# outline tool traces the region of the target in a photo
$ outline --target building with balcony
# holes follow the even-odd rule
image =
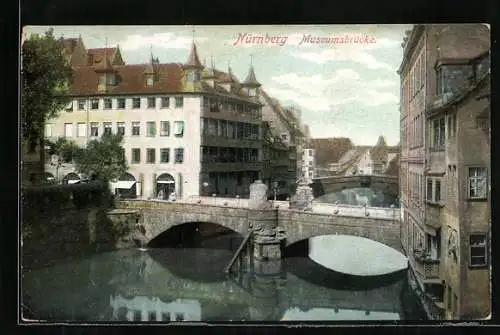
[[[400,173],[402,219],[401,223],[402,243],[407,254],[416,284],[416,288],[429,315],[435,319],[472,319],[485,318],[491,313],[491,293],[489,256],[490,212],[489,175],[490,168],[489,111],[489,63],[490,33],[488,28],[481,24],[438,25],[416,25],[407,33],[403,43],[403,59],[399,72],[401,79],[401,150]]]
[[[302,158],[302,178],[309,184],[311,184],[314,178],[316,178],[316,151],[315,149],[305,148],[307,149],[303,149]]]
[[[130,171],[113,183],[116,192],[128,196],[157,197],[168,198],[174,191],[177,198],[214,194],[221,196],[248,196],[250,184],[262,173],[261,106],[258,99],[260,87],[252,66],[246,80],[240,84],[229,68],[227,73],[200,64],[196,46],[193,41],[187,60],[184,64],[170,63],[162,64],[154,57],[146,64],[123,64],[118,47],[75,52],[84,45],[77,41],[72,46],[71,61],[77,64],[73,68],[72,101],[58,117],[47,122],[45,136],[49,138],[65,137],[74,141],[79,145],[85,145],[89,140],[98,139],[103,133],[121,133],[124,137],[124,147]],[[83,65],[73,57],[87,55],[87,63]],[[71,166],[65,166],[65,174],[74,173]],[[55,167],[48,164],[47,169],[54,174]],[[91,53],[92,63],[88,58]],[[72,179],[79,178],[73,174]]]
[[[278,100],[271,97],[265,90],[261,90],[260,98],[259,100],[262,105],[262,119],[265,124],[265,148],[263,149],[265,153],[264,163],[266,167],[264,170],[263,181],[268,185],[268,189],[273,192],[277,187],[277,198],[284,200],[295,192],[296,182],[300,175],[300,169],[302,168],[301,153],[308,140],[308,128],[302,123],[300,109],[293,107],[284,107]]]

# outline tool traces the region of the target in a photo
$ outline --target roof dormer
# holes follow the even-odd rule
[[[101,64],[95,68],[95,72],[99,75],[98,90],[100,92],[105,92],[111,87],[115,85],[116,81],[116,75],[115,70],[111,64],[108,57],[105,55],[103,60]]]

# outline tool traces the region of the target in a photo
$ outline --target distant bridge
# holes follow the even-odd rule
[[[400,238],[399,214],[398,209],[379,208],[369,208],[350,206],[340,206],[328,204],[313,204],[313,211],[303,211],[288,208],[284,202],[278,208],[267,210],[256,210],[241,206],[230,207],[229,203],[216,205],[208,199],[201,200],[197,202],[174,202],[150,200],[123,200],[117,202],[117,208],[122,209],[132,209],[138,211],[141,217],[141,223],[144,228],[143,233],[148,243],[173,227],[188,223],[214,223],[246,236],[250,230],[250,224],[255,217],[263,218],[268,221],[276,220],[278,229],[285,233],[287,246],[302,240],[321,235],[347,235],[364,237],[382,243],[403,253]]]
[[[364,187],[374,189],[378,189],[389,195],[397,197],[399,194],[399,182],[398,177],[382,175],[353,175],[351,176],[334,176],[315,178],[310,186],[312,187],[314,196],[316,198],[326,194],[337,192],[347,189],[354,188],[362,188]]]

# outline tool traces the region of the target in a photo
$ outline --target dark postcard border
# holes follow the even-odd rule
[[[360,2],[294,1],[263,2],[255,1],[164,1],[108,1],[26,0],[21,2],[21,25],[110,25],[197,24],[284,24],[383,23],[490,22],[492,26],[492,45],[496,44],[496,31],[493,18],[495,4],[484,2],[462,3],[451,1],[425,1],[405,3],[384,0]],[[226,331],[241,333],[249,331],[261,332],[290,331],[315,331],[326,330],[330,332],[373,331],[385,334],[402,331],[421,331],[427,333],[447,331],[487,331],[473,327],[458,328],[452,327],[435,327],[440,323],[431,323],[427,326],[417,326],[418,322],[405,322],[400,325],[416,325],[409,327],[393,327],[381,322],[379,327],[347,327],[340,326],[326,329],[319,323],[295,323],[287,325],[275,324],[219,326],[170,326],[166,328],[159,326],[71,326],[17,326],[17,227],[18,217],[16,209],[19,205],[18,192],[18,114],[18,88],[19,7],[11,3],[6,21],[2,26],[5,45],[3,49],[9,61],[4,68],[1,93],[7,95],[9,103],[4,106],[4,115],[8,118],[3,125],[4,133],[4,163],[9,169],[2,174],[4,187],[2,196],[4,213],[1,218],[3,242],[1,288],[0,320],[8,322],[8,334],[24,333],[45,334],[49,333],[72,334],[121,334],[138,329],[150,333],[160,332],[211,331],[219,333]],[[496,211],[492,210],[493,296],[497,298],[496,256],[498,252],[495,223]],[[486,324],[497,322],[498,300],[493,298],[494,319]],[[492,184],[495,185],[497,171],[492,168]],[[496,188],[492,188],[492,205],[495,200]],[[458,321],[446,325],[467,325]],[[492,162],[497,154],[492,149]],[[498,118],[492,115],[492,124]],[[492,92],[496,92],[494,79]],[[497,56],[493,52],[493,63]],[[496,100],[493,96],[493,108]],[[492,136],[497,136],[494,130]]]

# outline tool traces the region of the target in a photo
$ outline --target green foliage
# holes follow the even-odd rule
[[[22,190],[22,212],[23,222],[33,218],[45,211],[59,211],[68,208],[74,207],[79,208],[83,208],[90,205],[108,205],[107,198],[109,198],[109,188],[106,182],[100,181],[92,181],[88,183],[72,184],[46,185],[42,186],[27,187]]]
[[[53,34],[53,30],[49,29],[43,36],[36,34],[31,35],[22,45],[22,62],[21,75],[22,81],[21,104],[22,136],[32,147],[43,137],[44,125],[46,120],[57,116],[58,112],[64,108],[69,101],[68,92],[71,81],[72,73],[71,68],[65,57],[65,50],[63,45],[60,40],[56,40]]]
[[[48,147],[48,155],[58,155],[63,163],[68,163],[72,162],[74,154],[79,148],[75,142],[71,140],[67,140],[66,138],[60,137],[55,141],[45,140],[45,147]]]
[[[80,148],[75,151],[73,159],[77,170],[88,175],[95,172],[101,179],[108,180],[117,179],[125,173],[128,168],[125,156],[125,152],[122,143],[123,137],[119,134],[103,134],[99,140],[93,140],[88,143],[86,148]]]

